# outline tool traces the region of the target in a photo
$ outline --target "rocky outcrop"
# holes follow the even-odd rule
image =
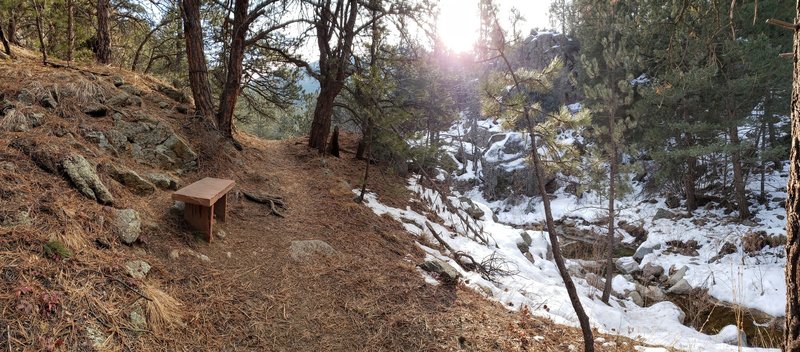
[[[509,198],[513,195],[523,195],[531,197],[539,194],[537,179],[533,167],[527,161],[529,150],[528,144],[521,133],[509,132],[509,133],[493,135],[489,140],[490,145],[481,158],[483,169],[483,179],[482,190],[487,200],[493,200]],[[551,185],[550,191],[554,191],[557,186],[554,175],[547,175],[547,184]]]
[[[155,186],[143,178],[134,171],[120,166],[111,165],[108,169],[109,176],[121,184],[127,187],[133,193],[139,195],[149,195],[155,193]]]
[[[173,131],[171,127],[163,122],[152,119],[145,116],[136,121],[124,121],[120,115],[116,115],[114,121],[114,127],[105,134],[110,142],[119,152],[127,152],[142,164],[162,169],[181,172],[196,167],[197,156],[188,144]]]

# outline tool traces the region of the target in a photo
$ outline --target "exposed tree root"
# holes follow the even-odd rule
[[[268,205],[270,209],[271,214],[279,217],[284,218],[285,216],[277,210],[277,208],[286,209],[286,207],[282,197],[279,196],[263,195],[242,191],[242,193],[248,200],[259,203]]]

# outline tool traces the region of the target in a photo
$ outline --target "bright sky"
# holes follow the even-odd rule
[[[478,11],[478,0],[439,0],[441,11],[439,18],[438,31],[444,43],[453,51],[464,52],[471,50],[477,38],[480,21]],[[499,9],[499,18],[504,29],[508,30],[510,26],[510,9],[517,8],[526,21],[517,29],[526,35],[530,29],[535,27],[544,28],[550,28],[548,11],[552,0],[494,0]]]

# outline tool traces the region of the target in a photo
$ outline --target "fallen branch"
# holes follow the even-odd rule
[[[489,270],[482,264],[477,261],[470,255],[460,251],[455,251],[448,243],[443,240],[439,234],[435,231],[430,222],[426,221],[426,225],[436,240],[451,253],[456,263],[465,271],[473,271],[478,272],[484,279],[495,282],[494,281]],[[463,263],[462,259],[470,260],[468,263]]]
[[[242,192],[246,199],[254,202],[267,205],[269,206],[271,214],[275,215],[279,217],[284,218],[285,216],[277,210],[278,207],[284,210],[286,209],[286,207],[282,197],[278,196],[261,195],[243,191]]]

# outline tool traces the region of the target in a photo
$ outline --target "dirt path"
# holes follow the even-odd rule
[[[351,190],[361,177],[362,165],[350,159],[322,158],[296,142],[247,140],[250,145],[244,154],[242,169],[228,175],[237,181],[237,189],[283,196],[287,203],[284,219],[269,214],[266,207],[234,195],[230,201],[229,222],[222,227],[227,235],[208,244],[190,237],[179,217],[165,219],[184,233],[151,242],[170,243],[154,250],[167,258],[170,251],[191,248],[210,257],[207,263],[185,254],[176,259],[165,259],[163,271],[165,289],[186,304],[185,330],[192,339],[201,339],[208,350],[317,351],[538,350],[563,350],[565,337],[580,338],[575,329],[556,326],[509,311],[484,299],[470,289],[427,285],[414,267],[424,259],[410,235],[393,220],[376,216],[367,208],[354,202]],[[289,248],[293,240],[324,240],[338,252],[332,257],[319,256],[312,261],[299,263],[290,259]],[[401,202],[409,195],[402,191],[403,180],[385,175],[375,178],[379,194],[397,194]],[[191,349],[199,341],[187,341],[173,331],[162,335],[167,350]],[[532,336],[550,334],[557,336],[557,341],[536,342]]]

